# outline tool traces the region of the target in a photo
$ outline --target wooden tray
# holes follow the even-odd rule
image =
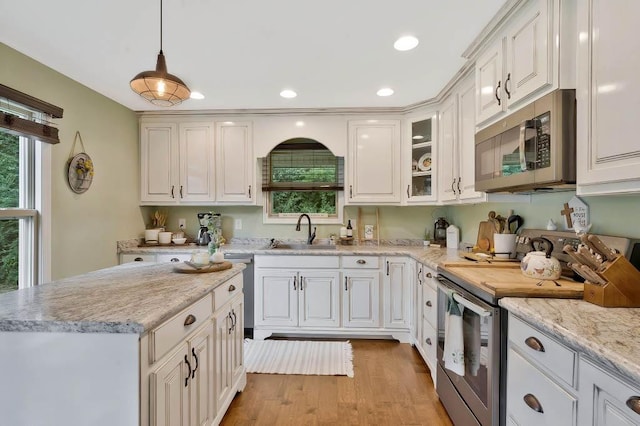
[[[199,269],[196,269],[184,263],[179,264],[174,266],[173,271],[179,273],[192,273],[190,274],[199,273],[204,273],[215,272],[224,270],[232,268],[232,262],[224,261],[219,263],[215,263],[211,262],[208,266],[205,266]]]

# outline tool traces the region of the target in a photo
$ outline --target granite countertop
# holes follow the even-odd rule
[[[74,332],[87,333],[128,333],[143,334],[202,297],[244,269],[246,265],[240,264],[234,265],[232,269],[212,273],[192,274],[176,273],[172,271],[174,265],[167,263],[160,264],[135,262],[88,273],[21,290],[0,294],[0,331]]]
[[[605,308],[580,300],[532,298],[502,298],[499,303],[515,315],[559,338],[563,343],[588,356],[636,383],[640,383],[640,336],[638,329],[640,322],[640,308]]]
[[[460,260],[459,249],[451,249],[410,245],[337,245],[335,249],[270,249],[263,243],[249,244],[228,244],[223,246],[223,251],[227,253],[242,254],[275,255],[312,255],[316,256],[333,255],[365,255],[388,256],[408,256],[436,270],[438,264],[445,261]],[[206,246],[186,246],[142,247],[132,245],[127,247],[119,247],[119,253],[126,254],[142,254],[146,253],[153,254],[169,253],[184,254],[199,250],[206,250]]]

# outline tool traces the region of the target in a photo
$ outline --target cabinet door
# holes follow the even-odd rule
[[[481,56],[476,61],[475,69],[476,83],[476,114],[477,124],[486,121],[500,113],[506,109],[504,90],[502,79],[503,71],[503,39],[499,39]]]
[[[636,126],[640,95],[640,82],[637,69],[637,53],[640,49],[640,38],[628,36],[636,31],[637,23],[640,18],[640,2],[609,2],[602,0],[578,1],[578,21],[580,38],[578,50],[577,87],[577,153],[578,163],[577,174],[578,194],[608,194],[640,191],[640,140],[632,134]]]
[[[243,355],[244,333],[244,299],[243,295],[238,295],[231,303],[231,316],[233,321],[230,344],[231,344],[231,353],[230,364],[232,383],[235,383],[239,376],[241,375],[244,368]]]
[[[256,160],[253,155],[252,122],[223,122],[216,124],[216,201],[221,202],[228,202],[236,204],[249,204],[255,201],[255,177]]]
[[[475,191],[475,125],[476,121],[475,116],[475,84],[472,78],[462,83],[459,91],[458,106],[458,126],[459,130],[458,135],[457,152],[456,156],[459,165],[458,174],[457,188],[459,188],[458,194],[459,200],[479,200],[484,201],[485,193]]]
[[[384,317],[384,326],[387,328],[409,328],[410,322],[410,294],[410,281],[411,277],[409,261],[404,258],[386,258],[385,267],[386,268],[383,280],[384,295],[383,306],[385,314]]]
[[[383,203],[399,203],[400,199],[400,120],[371,120],[374,122],[366,121],[349,121],[348,153],[348,173],[349,179],[347,193],[347,202],[352,204]]]
[[[338,327],[340,323],[339,304],[340,297],[339,290],[339,271],[313,271],[301,270],[299,274],[299,304],[300,308],[299,317],[299,325],[303,327]]]
[[[403,136],[403,176],[405,180],[403,187],[403,197],[409,204],[426,204],[437,201],[437,184],[436,180],[439,162],[437,160],[437,112],[428,115],[407,119],[406,131]]]
[[[214,340],[214,369],[213,373],[215,402],[215,414],[223,407],[225,402],[228,398],[231,391],[232,381],[231,371],[229,367],[231,358],[231,344],[232,322],[229,309],[222,309],[214,314],[215,339]]]
[[[375,328],[380,327],[380,274],[379,270],[366,271],[357,271],[345,270],[343,280],[341,286],[344,291],[343,302],[343,326],[346,328]]]
[[[256,268],[255,273],[255,325],[262,325],[293,326],[298,326],[298,287],[299,283],[296,271],[278,271]]]
[[[619,426],[640,425],[640,406],[637,401],[640,401],[640,389],[637,385],[633,387],[617,378],[602,368],[581,357],[579,365],[580,400],[578,420],[580,425]]]
[[[550,16],[548,4],[550,0],[536,0],[530,2],[518,15],[516,19],[511,23],[506,41],[507,51],[507,61],[504,79],[504,88],[503,92],[506,96],[506,102],[511,106],[531,94],[551,84],[553,75],[551,68],[553,61],[552,31],[553,27],[549,22]]]
[[[178,136],[176,123],[141,123],[140,147],[141,165],[141,189],[140,200],[142,204],[156,203],[171,204],[178,202],[178,155]]]
[[[191,367],[193,371],[189,387],[190,390],[191,420],[190,424],[196,426],[210,425],[214,417],[214,390],[213,375],[214,327],[212,322],[208,321],[208,324],[195,336],[189,341]]]
[[[213,166],[214,162],[213,141],[213,123],[180,123],[180,137],[179,141],[180,153],[180,180],[178,190],[178,195],[181,202],[212,202],[214,198],[214,171]]]
[[[439,164],[443,165],[439,168],[440,172],[439,183],[440,187],[439,196],[440,201],[444,202],[449,201],[455,201],[457,198],[458,186],[458,171],[456,154],[457,132],[457,95],[454,94],[444,102],[440,111],[440,127],[439,125],[440,132],[439,145],[440,159]]]
[[[186,378],[191,369],[187,367],[187,362],[192,363],[188,355],[188,346],[185,342],[164,362],[150,375],[150,385],[151,393],[150,397],[151,425],[156,426],[189,426],[189,385],[192,377]]]

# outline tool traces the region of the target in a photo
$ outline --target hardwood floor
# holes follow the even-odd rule
[[[428,369],[418,353],[412,346],[394,341],[378,340],[355,340],[351,340],[354,353],[354,379],[343,376],[319,376],[248,374],[246,390],[236,396],[221,424],[225,426],[234,425],[425,425],[435,426],[452,424],[437,396]]]

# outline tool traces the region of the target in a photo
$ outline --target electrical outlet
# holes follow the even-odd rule
[[[179,218],[178,221],[178,227],[180,230],[184,230],[186,227],[186,219],[184,218]]]
[[[235,219],[235,230],[241,230],[242,228],[242,219]]]

